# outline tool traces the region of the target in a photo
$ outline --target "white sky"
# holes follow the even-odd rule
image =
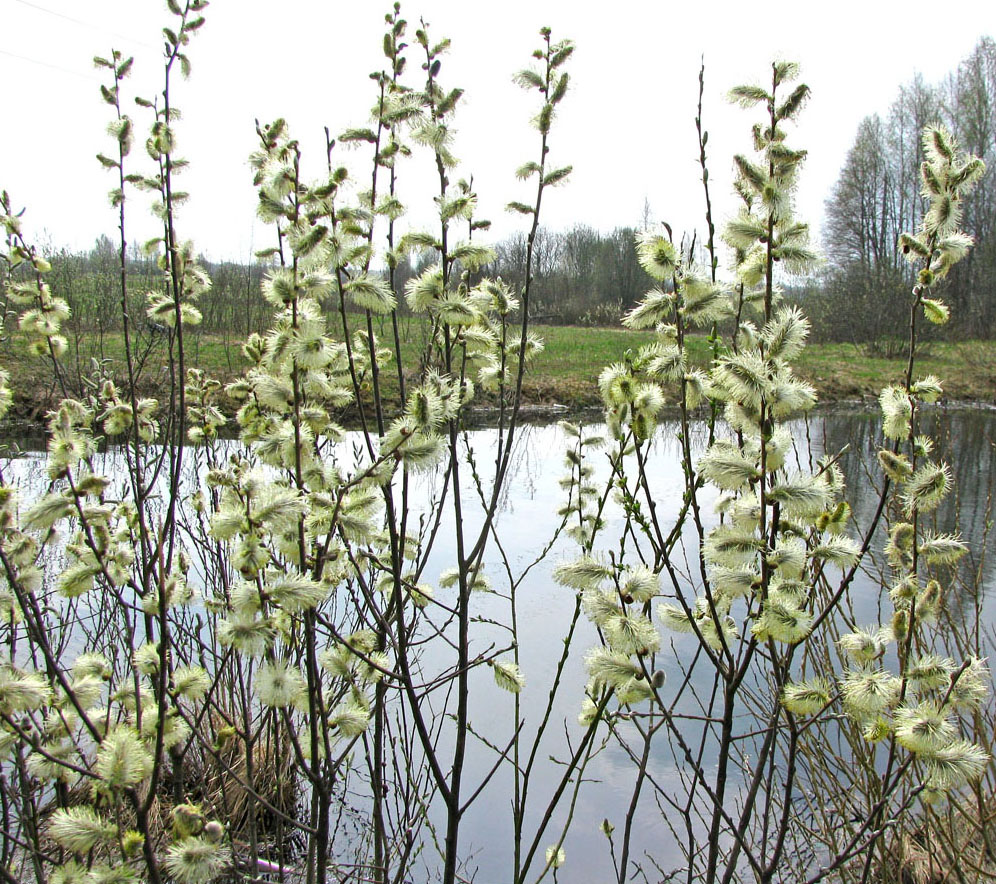
[[[931,83],[953,70],[984,34],[996,34],[996,5],[989,0],[965,0],[955,18],[937,12],[937,2],[880,0],[751,4],[736,0],[617,0],[610,4],[573,0],[504,0],[499,4],[449,0],[403,0],[411,39],[420,16],[430,23],[430,36],[454,41],[439,81],[466,89],[457,117],[457,178],[473,174],[481,215],[494,221],[493,239],[522,228],[523,220],[502,211],[509,199],[530,199],[513,170],[537,154],[538,140],[528,125],[535,101],[511,83],[511,74],[528,63],[543,24],[578,44],[568,69],[573,80],[551,137],[551,163],[575,166],[569,184],[549,194],[541,221],[556,230],[581,222],[602,230],[639,224],[646,199],[656,220],[669,220],[677,233],[703,223],[694,120],[700,56],[706,59],[705,127],[709,130],[710,173],[717,225],[736,208],[730,185],[732,153],[748,150],[755,114],[727,104],[723,96],[737,82],[766,82],[772,58],[797,59],[814,94],[790,143],[810,150],[798,196],[798,215],[818,226],[824,203],[862,116],[886,110],[900,87],[918,71]],[[325,0],[212,0],[205,25],[189,46],[194,76],[174,86],[173,101],[184,113],[178,127],[179,153],[192,161],[180,184],[192,197],[180,216],[180,233],[212,258],[248,259],[252,250],[273,245],[269,230],[256,220],[247,157],[257,144],[253,121],[285,116],[305,150],[305,169],[317,177],[324,168],[324,125],[334,134],[365,122],[375,97],[368,73],[382,67],[383,17],[389,2]],[[112,146],[104,131],[112,110],[98,98],[100,78],[90,59],[115,47],[137,59],[127,87],[149,97],[161,86],[160,28],[170,22],[162,0],[0,0],[0,74],[6,109],[0,146],[0,183],[27,212],[26,227],[54,245],[86,249],[101,232],[113,235],[116,221],[105,195],[114,182],[93,157]],[[412,208],[431,199],[432,169],[415,161],[401,168],[402,200]],[[130,202],[130,239],[142,240],[158,232],[137,193]],[[142,138],[137,140],[130,171],[143,171]],[[412,216],[416,224],[428,224],[432,203]],[[409,70],[415,85],[419,59],[410,49]],[[141,109],[131,106],[140,133],[147,127]],[[366,156],[353,150],[341,158],[355,164]]]

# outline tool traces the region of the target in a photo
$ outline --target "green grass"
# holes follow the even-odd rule
[[[585,328],[557,326],[538,326],[533,330],[544,342],[544,350],[535,358],[532,366],[536,374],[552,379],[573,379],[596,378],[603,367],[620,360],[628,350],[634,350],[654,340],[655,336],[652,332],[639,332],[620,329]]]
[[[546,340],[546,349],[534,361],[530,383],[540,389],[565,385],[565,403],[583,400],[585,404],[597,403],[597,378],[602,367],[622,358],[627,349],[634,349],[652,340],[654,334],[621,329],[540,327],[536,331]],[[815,343],[806,347],[795,365],[796,372],[815,386],[822,401],[877,397],[884,385],[903,382],[906,369],[906,356],[892,359],[868,354],[856,344]],[[917,357],[916,378],[932,373],[942,380],[946,398],[996,403],[996,341],[967,341],[963,342],[933,342],[923,347]],[[708,365],[711,354],[706,338],[700,335],[687,338],[691,364],[704,367]]]
[[[852,344],[812,344],[804,350],[796,367],[799,374],[815,385],[822,399],[839,399],[877,396],[882,387],[890,383],[901,383],[905,377],[906,357],[892,359],[867,354],[862,347]],[[942,380],[946,399],[969,400],[991,403],[996,402],[996,341],[965,341],[961,342],[931,342],[918,353],[915,374],[918,378],[932,373]]]
[[[603,367],[623,359],[626,353],[654,340],[654,334],[623,329],[538,326],[533,329],[544,341],[544,349],[535,357],[523,388],[528,402],[539,404],[559,403],[574,407],[600,405],[597,380]],[[903,381],[906,358],[891,359],[868,354],[855,344],[810,344],[796,363],[797,373],[815,386],[822,401],[876,397],[884,385]],[[918,356],[917,377],[932,373],[942,379],[946,398],[996,403],[996,341],[970,341],[954,343],[929,343]],[[20,416],[37,420],[50,407],[54,381],[48,361],[27,355],[23,336],[13,331],[0,348],[0,365],[11,373],[11,384]],[[203,334],[187,335],[187,364],[225,382],[243,375],[247,363],[241,352],[242,339],[234,335]],[[123,376],[123,337],[118,332],[69,336],[71,350],[62,361],[70,378],[91,376],[91,358],[116,367],[117,376]],[[160,393],[165,375],[162,342],[159,338],[141,361],[141,391],[148,396]],[[405,352],[416,353],[426,328],[420,319],[402,319],[400,332]],[[706,337],[698,335],[687,339],[692,365],[707,366],[711,355]],[[397,380],[393,365],[383,371],[384,391],[389,404],[397,405]],[[374,329],[384,347],[394,340],[390,323],[379,321]]]

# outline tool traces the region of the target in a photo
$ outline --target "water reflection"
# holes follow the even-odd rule
[[[562,657],[563,638],[575,612],[575,593],[552,580],[552,567],[577,555],[577,546],[562,536],[538,562],[561,520],[557,513],[565,501],[563,453],[569,441],[558,425],[523,427],[518,436],[509,480],[501,496],[497,525],[501,546],[490,544],[484,564],[497,592],[474,595],[474,654],[509,646],[509,573],[515,581],[529,568],[516,590],[521,665],[528,681],[522,695],[525,739],[536,731]],[[922,430],[937,440],[937,456],[951,464],[956,489],[933,516],[938,531],[960,530],[972,547],[950,589],[949,612],[966,619],[980,612],[984,622],[992,621],[992,601],[987,594],[994,576],[992,513],[996,416],[987,410],[927,411]],[[635,771],[632,759],[610,740],[593,758],[573,811],[572,831],[563,845],[568,859],[562,878],[581,884],[612,879],[612,864],[600,824],[606,817],[618,825],[630,800]],[[881,441],[880,423],[874,415],[858,410],[817,415],[793,425],[795,465],[808,470],[823,453],[840,454],[855,526],[860,531],[870,524],[878,504],[881,476],[874,456]],[[511,864],[511,771],[504,767],[465,816],[465,852],[480,882],[507,881]],[[563,673],[564,686],[553,703],[552,726],[538,757],[564,759],[584,730],[577,722],[585,680],[583,653],[599,641],[593,627],[582,617],[575,631]],[[671,525],[681,505],[684,488],[676,424],[665,424],[656,436],[648,464],[648,479],[662,524]],[[476,734],[485,735],[492,745],[505,746],[515,729],[511,696],[496,689],[490,669],[481,666],[472,673],[471,716]],[[634,822],[633,855],[654,854],[667,872],[676,863],[671,832],[649,789]],[[463,443],[472,455],[477,472],[461,471],[466,501],[474,500],[478,482],[487,494],[493,479],[496,430],[469,430]],[[874,556],[851,587],[851,608],[858,623],[879,621],[883,591],[875,575],[884,565]],[[661,734],[648,763],[648,771],[661,790],[683,794],[686,773],[682,756]],[[42,454],[26,454],[5,463],[4,474],[23,486],[29,500],[47,487]],[[455,563],[452,514],[448,507],[423,576],[430,584]],[[562,768],[540,763],[525,827],[528,832],[541,822],[544,806]],[[681,683],[681,667],[696,654],[693,636],[666,637],[661,659],[670,661],[668,691]],[[443,477],[430,474],[413,479],[414,521],[433,516]],[[465,782],[475,784],[489,775],[496,754],[478,741],[466,765]],[[711,681],[701,667],[682,699],[682,711],[696,712],[707,702]],[[624,520],[619,506],[610,502],[604,515],[606,525],[598,546],[605,552],[617,548]],[[677,565],[686,576],[696,572],[696,537],[690,526]],[[483,523],[483,507],[467,505],[464,528],[472,535]],[[603,453],[590,455],[597,483],[607,481],[610,469]],[[696,457],[702,453],[707,438],[704,425],[696,422],[689,433]],[[542,846],[554,842],[569,808],[560,806]],[[701,497],[706,526],[713,523],[714,492],[705,488]],[[119,453],[110,451],[103,469],[120,475]],[[424,661],[427,670],[444,670],[453,659],[432,660],[431,651]],[[339,455],[348,458],[358,440],[350,437],[340,448]],[[50,549],[52,572],[60,571],[60,550]],[[456,590],[437,590],[438,599],[451,604]],[[189,481],[196,481],[197,459],[188,459]]]
[[[996,418],[990,410],[934,410],[925,413],[921,430],[937,440],[936,456],[951,465],[956,490],[931,517],[938,531],[960,531],[972,546],[949,587],[948,610],[953,619],[975,619],[977,608],[983,622],[992,621],[993,537],[989,528],[993,495]],[[823,453],[841,454],[839,463],[845,476],[856,531],[868,527],[878,505],[882,478],[875,454],[882,443],[878,416],[856,409],[817,415],[793,425],[796,466],[808,470]],[[521,564],[531,561],[556,523],[555,511],[564,498],[557,484],[565,439],[557,426],[531,428],[519,454],[507,504],[499,522],[504,544]],[[519,593],[522,661],[528,680],[525,697],[527,734],[542,706],[559,657],[559,638],[573,610],[574,594],[555,584],[549,575],[554,564],[577,554],[571,542],[560,541],[522,585]],[[599,827],[606,816],[618,825],[630,801],[636,771],[632,759],[614,743],[609,743],[588,768],[589,783],[582,789],[565,846],[572,882],[603,881],[613,877],[608,845]],[[504,881],[510,866],[507,815],[511,776],[495,779],[483,801],[470,811],[466,836],[478,846],[479,881]],[[676,424],[663,427],[655,442],[648,469],[660,516],[667,525],[679,510],[685,482],[680,469]],[[665,872],[680,862],[673,850],[673,832],[661,815],[651,791],[646,790],[634,826],[634,852],[639,857],[646,851],[659,858]],[[567,665],[568,687],[556,701],[554,715],[564,721],[564,733],[576,743],[582,731],[576,723],[584,678],[582,654],[598,640],[592,628],[584,621],[574,636],[577,649]],[[885,571],[881,555],[873,555],[851,585],[849,607],[857,623],[878,622],[892,610],[878,574]],[[660,738],[650,759],[649,772],[663,790],[683,794],[687,773],[681,752]],[[511,735],[511,709],[483,683],[475,685],[476,723],[501,743],[501,735]],[[662,655],[677,663],[689,660],[695,651],[694,637],[676,635]],[[610,507],[601,547],[605,551],[616,547],[623,513]],[[693,712],[709,698],[695,695],[712,687],[704,671],[684,699],[682,709]],[[705,426],[697,424],[691,435],[696,457],[705,449]],[[472,765],[476,774],[484,775],[491,758],[479,754]],[[493,440],[482,430],[473,444],[486,450]],[[703,493],[704,515],[709,524],[713,494]],[[694,536],[689,532],[685,555],[695,557]],[[538,783],[537,796],[553,786],[554,768],[547,783]],[[606,467],[595,458],[599,477],[605,479]],[[487,564],[496,575],[499,563],[492,557]],[[872,550],[880,550],[885,537],[877,537]],[[561,824],[566,813],[562,809],[553,822]],[[539,811],[533,808],[532,824],[539,822]],[[488,604],[488,616],[500,616]]]

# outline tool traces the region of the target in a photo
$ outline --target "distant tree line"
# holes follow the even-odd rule
[[[650,284],[636,257],[635,227],[619,227],[607,234],[581,224],[561,233],[540,228],[534,248],[533,313],[538,320],[557,324],[616,325],[622,313],[635,305]],[[51,284],[65,298],[73,314],[64,328],[69,335],[81,337],[120,329],[121,319],[117,245],[102,235],[88,251],[72,252],[65,249],[50,251],[47,257],[52,264]],[[198,261],[211,276],[211,291],[198,305],[203,317],[198,331],[242,337],[268,328],[274,309],[261,295],[261,281],[269,265],[261,262],[213,261],[202,258]],[[133,247],[128,260],[130,315],[138,332],[155,334],[158,330],[146,320],[146,294],[162,285],[163,272],[154,260]],[[522,287],[526,234],[518,234],[494,244],[495,259],[475,275],[500,276],[515,288]],[[407,281],[422,272],[431,256],[415,254],[401,262],[394,277],[401,294]],[[401,311],[405,311],[404,298],[399,298]]]
[[[962,227],[977,244],[951,274],[943,293],[955,317],[949,326],[929,333],[958,338],[996,337],[996,103],[996,40],[986,37],[946,80],[932,86],[919,77],[901,88],[887,115],[872,115],[862,120],[826,206],[824,241],[826,263],[821,274],[787,291],[789,297],[804,303],[818,340],[851,340],[887,354],[902,352],[905,342],[895,329],[905,328],[914,271],[896,244],[900,233],[916,229],[927,205],[919,169],[925,157],[920,134],[928,123],[940,122],[951,130],[963,150],[985,159],[988,172],[964,204]],[[623,226],[606,233],[579,223],[566,231],[539,230],[534,246],[532,310],[534,320],[551,324],[612,325],[643,296],[650,284],[636,257],[635,227]],[[73,314],[65,326],[83,357],[100,354],[104,332],[120,328],[117,246],[102,236],[88,252],[56,251],[49,256],[53,267],[50,283],[69,304]],[[201,331],[238,341],[269,326],[273,309],[260,294],[266,263],[201,260],[212,281],[211,294],[201,302]],[[161,285],[162,273],[154,261],[133,248],[129,262],[130,313],[137,336],[152,341],[160,330],[146,320],[145,294]],[[478,275],[499,276],[518,290],[524,283],[526,235],[522,232],[493,244],[495,257]],[[432,254],[403,258],[394,276],[401,295],[406,281],[424,270]],[[860,315],[861,322],[839,320]]]
[[[74,329],[87,332],[118,329],[121,323],[118,246],[105,236],[100,236],[89,251],[76,253],[63,249],[47,255],[53,267],[51,283],[68,302],[72,312],[71,323]],[[203,317],[201,327],[211,332],[226,329],[246,334],[266,328],[273,311],[262,298],[259,287],[266,266],[256,262],[247,264],[235,261],[215,262],[201,258],[200,262],[212,279],[211,294],[198,304]],[[146,325],[146,294],[162,287],[163,272],[154,259],[143,254],[137,247],[132,247],[128,257],[128,287],[132,322],[139,326]]]
[[[88,374],[90,358],[101,360],[113,354],[116,339],[108,334],[120,332],[122,323],[121,287],[118,246],[106,236],[100,236],[90,250],[74,252],[66,249],[48,250],[46,256],[53,268],[46,278],[53,291],[67,302],[71,312],[61,330],[70,342],[79,376]],[[252,333],[264,331],[272,321],[273,309],[262,297],[260,284],[267,267],[259,262],[245,263],[234,261],[213,262],[202,258],[200,262],[210,276],[212,283],[210,294],[198,303],[203,319],[191,336],[195,346],[200,332],[221,336],[235,345]],[[147,294],[163,290],[164,273],[154,258],[146,256],[136,245],[129,249],[127,264],[127,293],[130,330],[137,354],[147,353],[163,340],[169,329],[147,317]],[[12,304],[1,304],[3,315],[9,319],[16,306]],[[3,342],[9,346],[10,334],[3,336]]]
[[[650,281],[639,265],[635,245],[635,227],[618,227],[609,233],[602,233],[589,226],[579,224],[564,232],[541,230],[534,245],[535,265],[532,297],[537,321],[542,322],[587,325],[615,325],[624,311],[633,307],[650,286]],[[495,247],[496,258],[485,270],[485,275],[499,276],[516,287],[522,286],[521,268],[525,266],[526,235],[521,234],[501,241]]]
[[[650,286],[651,282],[641,268],[636,253],[636,226],[622,226],[605,233],[583,224],[577,224],[566,231],[553,231],[540,226],[534,244],[531,313],[535,321],[551,324],[613,326],[618,324],[623,312],[633,307]],[[500,277],[516,289],[521,289],[525,282],[522,272],[527,246],[527,234],[522,232],[491,244],[495,258],[475,272],[474,277]],[[422,273],[435,257],[428,251],[400,261],[395,277],[398,286],[402,291],[407,280]]]
[[[875,114],[862,120],[827,204],[824,244],[827,259],[826,272],[808,292],[807,307],[822,338],[855,339],[887,349],[901,347],[893,331],[906,325],[913,271],[896,243],[900,233],[916,229],[928,204],[919,170],[925,156],[920,135],[925,125],[939,121],[954,134],[962,149],[984,159],[988,172],[964,204],[962,228],[975,239],[976,246],[951,274],[942,296],[952,306],[952,324],[939,332],[955,337],[992,337],[996,332],[996,139],[996,41],[984,37],[953,74],[934,86],[917,77],[902,88],[885,117]],[[862,316],[861,323],[839,321],[841,316]]]

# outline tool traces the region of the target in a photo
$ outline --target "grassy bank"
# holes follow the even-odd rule
[[[546,327],[538,330],[547,344],[544,352],[537,357],[529,383],[530,389],[540,393],[552,391],[551,399],[566,404],[599,404],[597,377],[603,366],[622,358],[627,349],[636,348],[653,339],[653,334],[617,329]],[[806,346],[797,363],[797,374],[816,386],[821,402],[877,397],[884,385],[902,381],[906,367],[906,358],[887,358],[868,354],[864,347],[853,344],[814,344]],[[946,399],[996,403],[996,341],[967,341],[955,343],[930,343],[918,356],[918,377],[932,373],[943,379]],[[696,362],[704,366],[712,356],[704,336],[690,340],[689,348]]]
[[[532,365],[523,389],[530,404],[562,404],[570,407],[599,406],[597,378],[604,366],[624,358],[626,352],[653,340],[653,334],[622,329],[539,326],[534,330],[543,338],[545,346]],[[855,344],[812,344],[805,349],[798,363],[798,374],[815,385],[823,402],[876,397],[883,386],[902,379],[906,359],[874,356]],[[930,343],[918,359],[920,375],[933,373],[945,379],[946,399],[996,403],[996,341],[969,341],[956,343]],[[61,392],[47,360],[28,355],[24,341],[15,333],[4,342],[0,355],[0,365],[10,372],[17,417],[38,422]],[[84,333],[70,338],[70,350],[62,361],[68,393],[78,395],[81,377],[92,378],[96,366],[119,373],[123,364],[123,342],[120,333]],[[248,365],[241,351],[241,340],[234,336],[190,335],[187,342],[187,363],[224,382],[241,376]],[[161,395],[169,375],[164,360],[165,345],[162,338],[145,338],[137,352],[141,391],[148,395]],[[711,353],[704,336],[689,342],[694,362],[705,365]],[[416,323],[403,325],[402,338],[411,341],[422,331]],[[396,400],[396,380],[392,390],[393,369],[384,373],[390,399]],[[386,327],[379,331],[385,342],[392,332]]]

